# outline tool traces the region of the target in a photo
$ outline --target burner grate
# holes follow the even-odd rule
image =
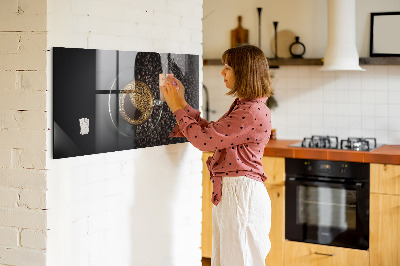
[[[375,149],[377,146],[376,138],[347,138],[349,139],[345,139],[341,140],[341,149],[348,150],[364,151],[368,151],[372,149]]]

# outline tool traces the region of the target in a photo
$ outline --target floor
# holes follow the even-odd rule
[[[209,258],[204,258],[203,256],[202,261],[202,266],[211,266],[211,259]]]

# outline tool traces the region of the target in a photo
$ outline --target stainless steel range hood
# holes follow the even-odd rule
[[[355,7],[355,0],[328,0],[328,41],[326,51],[324,57],[324,65],[319,69],[325,71],[332,71],[349,70],[366,71],[359,66],[359,58],[356,46],[356,27],[355,16],[356,12]]]

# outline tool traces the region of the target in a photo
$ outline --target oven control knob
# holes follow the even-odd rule
[[[342,164],[340,171],[341,174],[344,174],[346,171],[348,165],[346,164]]]
[[[307,171],[311,171],[312,169],[311,162],[305,162],[305,167]]]

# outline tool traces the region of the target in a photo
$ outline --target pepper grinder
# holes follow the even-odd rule
[[[277,44],[277,31],[278,21],[275,21],[273,22],[275,34],[275,59],[279,58],[278,57]]]

